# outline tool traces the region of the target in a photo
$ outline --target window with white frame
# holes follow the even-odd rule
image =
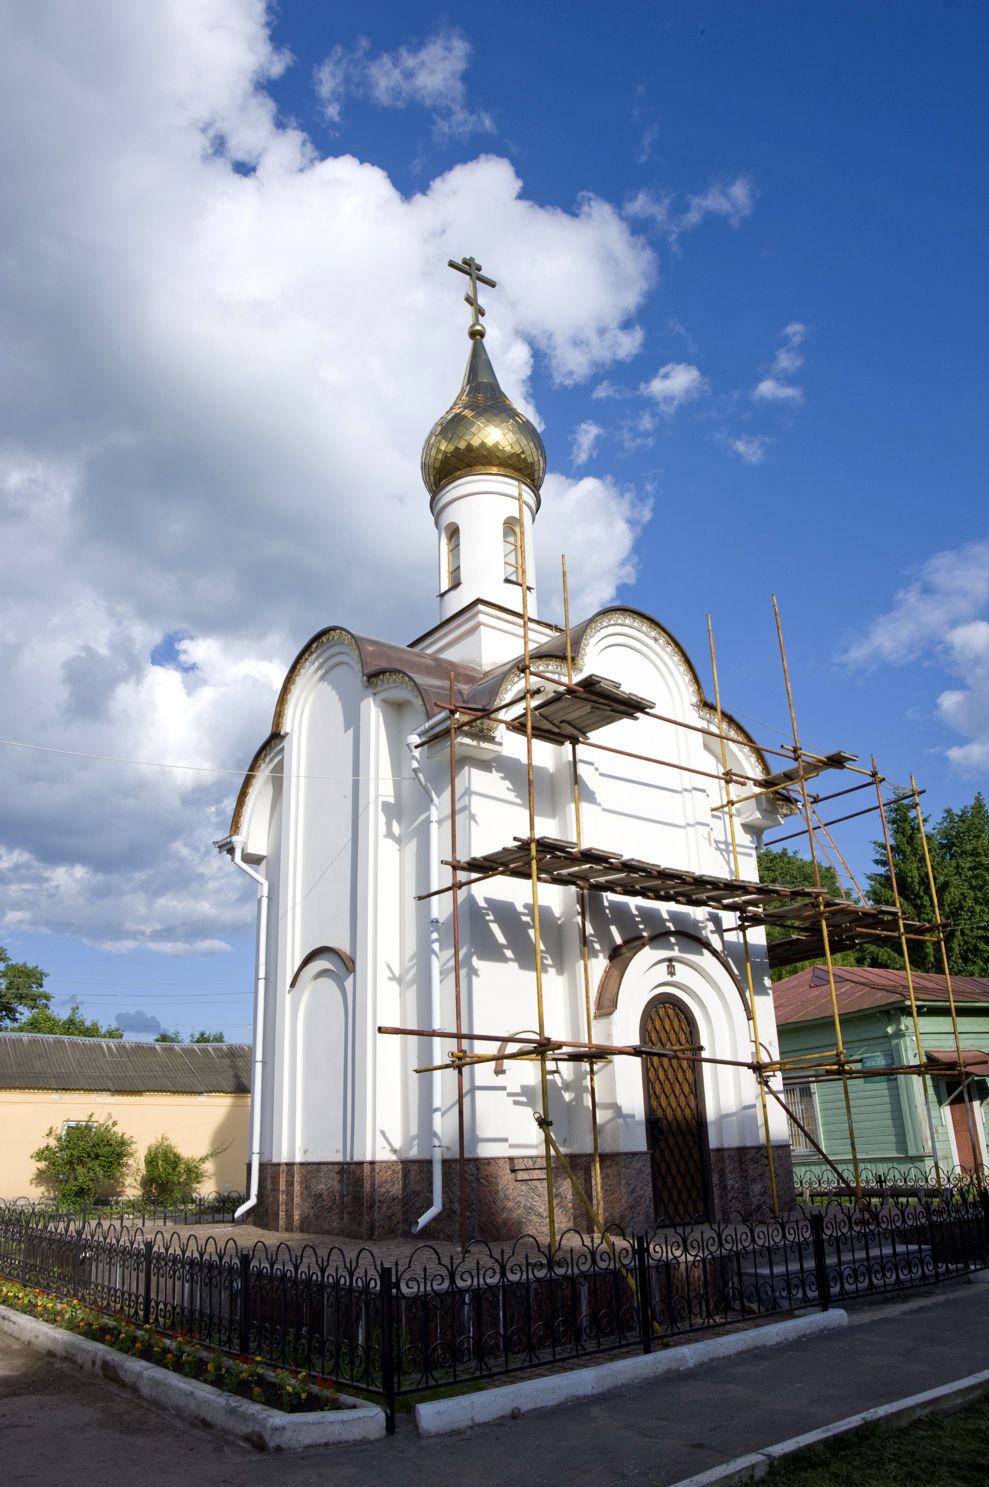
[[[504,573],[505,581],[521,583],[521,569],[519,531],[517,522],[510,520],[506,520],[503,525]]]
[[[817,1154],[807,1134],[820,1146],[821,1134],[813,1081],[785,1081],[783,1090],[788,1116],[789,1138],[792,1150],[796,1152]]]
[[[460,548],[460,538],[459,525],[451,524],[446,531],[447,585],[448,589],[460,585],[461,579]]]

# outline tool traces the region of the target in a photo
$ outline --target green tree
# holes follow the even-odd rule
[[[201,1030],[189,1038],[189,1042],[193,1044],[221,1044],[225,1043],[225,1034],[221,1031],[211,1031]]]
[[[203,1180],[212,1152],[200,1157],[190,1157],[182,1154],[166,1134],[149,1146],[145,1152],[140,1180],[141,1195],[146,1201],[165,1206],[177,1203],[193,1196]]]
[[[169,1031],[164,1029],[152,1040],[156,1043],[173,1044],[181,1043],[182,1039],[178,1031]]]
[[[73,1003],[66,1015],[56,1014],[47,1007],[38,1007],[10,1030],[19,1033],[29,1033],[109,1039],[121,1039],[123,1035],[121,1029],[111,1026],[103,1026],[96,1020],[87,1020],[83,1015],[78,1004]]]
[[[47,972],[36,966],[13,961],[5,948],[0,945],[0,1029],[15,1024],[23,1014],[47,1007],[51,1001],[51,994],[43,990]]]
[[[764,848],[758,855],[759,880],[764,883],[790,887],[815,887],[814,863],[784,847],[780,849]],[[820,883],[825,892],[834,897],[844,896],[841,884],[834,869],[829,863],[819,862]],[[817,964],[816,959],[776,968],[772,973],[772,980],[779,980],[794,974],[810,965]],[[794,932],[784,927],[766,926],[767,940],[772,941],[788,937]],[[833,956],[834,964],[850,964],[855,960],[852,951]],[[781,899],[774,903],[780,906],[786,901]]]
[[[84,1122],[66,1122],[62,1127],[51,1126],[46,1133],[47,1142],[30,1154],[37,1167],[34,1182],[53,1194],[59,1207],[73,1210],[91,1205],[96,1196],[112,1196],[121,1192],[134,1155],[134,1139],[119,1129],[116,1121],[109,1115],[97,1123],[91,1113]]]
[[[936,834],[942,882],[938,887],[942,917],[949,926],[946,932],[950,966],[957,974],[989,978],[989,810],[980,791],[970,805],[958,811],[947,809],[939,821]]]
[[[919,824],[912,800],[897,800],[886,808],[893,862],[902,910],[906,919],[922,922],[931,922],[935,917]],[[874,841],[874,870],[867,879],[867,897],[872,904],[893,905],[894,897],[884,841]],[[903,963],[897,940],[887,939],[859,947],[856,953],[857,963],[865,966],[902,968]],[[911,940],[910,945],[911,966],[917,971],[930,972],[941,970],[938,947],[933,941]],[[925,817],[924,827],[939,897],[944,883],[937,832],[932,832]]]

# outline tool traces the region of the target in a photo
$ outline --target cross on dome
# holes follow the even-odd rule
[[[486,333],[480,319],[487,313],[479,301],[477,285],[482,284],[491,288],[497,287],[497,282],[481,273],[482,265],[471,256],[458,261],[452,259],[448,260],[448,265],[455,270],[469,276],[471,284],[470,290],[464,297],[466,303],[472,308],[472,319],[468,334],[471,339],[483,338]]]

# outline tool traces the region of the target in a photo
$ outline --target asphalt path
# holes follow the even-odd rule
[[[534,1413],[452,1437],[420,1441],[410,1418],[402,1417],[395,1437],[371,1444],[265,1455],[137,1400],[117,1385],[92,1379],[0,1334],[0,1477],[4,1484],[85,1487],[96,1478],[102,1487],[319,1487],[369,1483],[376,1487],[515,1487],[556,1482],[575,1487],[630,1482],[664,1487],[738,1455],[989,1367],[989,1285],[959,1283],[903,1300],[858,1306],[848,1328],[799,1343],[705,1365],[686,1374],[629,1387],[592,1401]]]

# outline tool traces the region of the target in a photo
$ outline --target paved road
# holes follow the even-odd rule
[[[95,1478],[104,1487],[315,1487],[371,1484],[375,1487],[526,1487],[530,1483],[596,1487],[625,1482],[662,1487],[722,1461],[857,1412],[989,1367],[989,1285],[959,1285],[904,1301],[882,1303],[854,1311],[850,1328],[798,1344],[704,1366],[687,1375],[630,1388],[592,1402],[534,1414],[440,1441],[421,1441],[406,1418],[394,1439],[361,1446],[265,1456],[143,1404],[113,1385],[84,1378],[68,1365],[54,1363],[0,1335],[0,1468],[5,1484],[84,1487]]]

